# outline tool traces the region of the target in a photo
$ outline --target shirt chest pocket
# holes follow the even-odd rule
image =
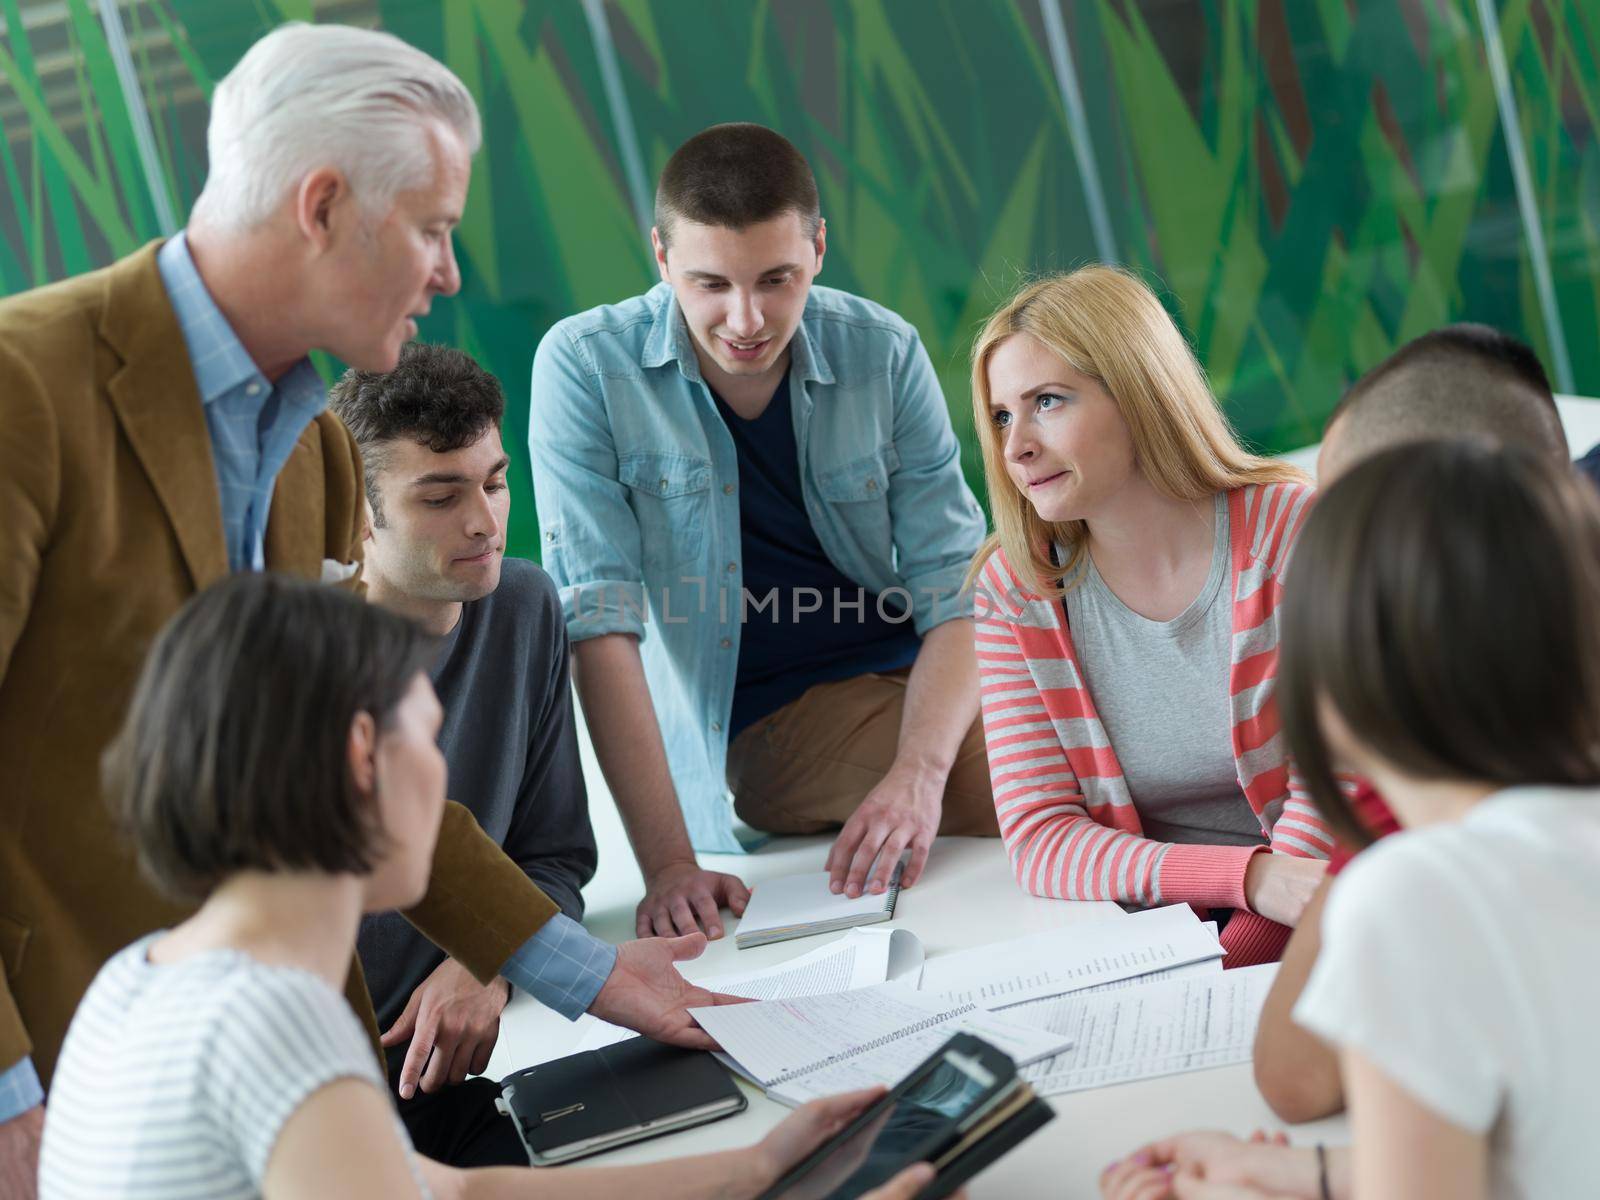
[[[891,476],[899,466],[898,455],[892,444],[885,444],[872,453],[818,475],[818,493],[845,534],[865,555],[886,563],[892,561],[892,527],[888,502]]]
[[[629,490],[629,497],[639,528],[645,577],[658,579],[671,572],[696,569],[704,544],[712,474],[711,461],[694,456],[659,452],[635,452],[619,457],[619,479]]]

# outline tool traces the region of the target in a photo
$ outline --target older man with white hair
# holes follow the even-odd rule
[[[288,25],[260,40],[216,89],[208,138],[211,171],[186,231],[101,270],[0,302],[0,778],[0,1195],[31,1198],[47,1081],[76,1003],[105,958],[137,937],[181,919],[185,910],[143,880],[101,801],[97,760],[120,722],[147,645],[189,596],[232,571],[269,569],[361,587],[362,475],[353,438],[325,407],[324,388],[306,356],[320,348],[364,370],[389,371],[435,296],[454,294],[461,283],[450,237],[463,209],[481,126],[472,96],[447,68],[388,34],[340,27]],[[586,1010],[669,1041],[705,1046],[685,1007],[721,999],[684,982],[671,963],[698,952],[698,939],[649,939],[614,948],[592,938],[554,906],[460,806],[449,806],[427,896],[409,918],[484,985],[500,974],[572,1018]],[[354,1009],[373,1027],[371,1001],[354,962],[347,990]],[[419,1053],[453,1053],[455,1032],[441,1027]],[[290,743],[260,772],[294,772],[297,749]]]

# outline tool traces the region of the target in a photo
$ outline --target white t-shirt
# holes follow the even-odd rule
[[[1551,1200],[1597,1194],[1593,1149],[1600,1132],[1600,931],[1600,790],[1540,787],[1502,791],[1476,804],[1460,822],[1411,830],[1386,838],[1354,860],[1332,888],[1322,922],[1323,948],[1293,1018],[1334,1044],[1356,1050],[1426,1107],[1457,1126],[1490,1136],[1492,1195],[1503,1200]]]
[[[39,1177],[40,1200],[212,1200],[257,1198],[270,1154],[288,1117],[318,1089],[341,1077],[367,1080],[387,1098],[373,1045],[344,998],[319,977],[298,969],[265,965],[237,950],[216,950],[167,965],[152,965],[145,955],[154,933],[119,952],[100,970],[73,1017],[48,1095]],[[395,1118],[400,1142],[410,1151],[405,1130]]]

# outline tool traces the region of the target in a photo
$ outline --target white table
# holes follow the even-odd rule
[[[1221,1128],[1244,1135],[1256,1127],[1281,1128],[1257,1092],[1248,1066],[1242,1065],[1049,1098],[1059,1117],[978,1177],[968,1188],[974,1200],[1003,1197],[1095,1198],[1101,1167],[1148,1140],[1188,1128]],[[1000,842],[990,839],[939,839],[922,881],[899,897],[893,925],[915,931],[931,956],[988,942],[1089,921],[1117,919],[1114,905],[1041,899],[1026,895],[1014,882]],[[658,1138],[586,1161],[590,1166],[637,1163],[747,1145],[757,1140],[789,1111],[743,1083],[751,1103],[741,1115],[679,1134]],[[520,994],[506,1011],[499,1043],[486,1074],[498,1078],[519,1068],[570,1052],[578,1035],[574,1026]],[[797,871],[821,869],[828,839],[787,837],[750,856],[701,856],[706,867],[738,873],[748,883]],[[683,966],[690,979],[766,966],[806,953],[828,938],[807,938],[738,952],[730,937],[712,944],[700,959]],[[633,904],[618,891],[612,902],[590,913],[584,923],[599,936],[618,941],[633,937]],[[1296,1127],[1295,1141],[1346,1141],[1342,1119]]]

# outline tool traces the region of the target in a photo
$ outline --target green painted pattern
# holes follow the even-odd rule
[[[1474,0],[1060,0],[1120,258],[1155,284],[1192,339],[1238,429],[1266,449],[1312,441],[1343,385],[1400,342],[1448,319],[1487,320],[1548,351]],[[1024,274],[1070,267],[1094,257],[1086,203],[1036,0],[610,0],[605,8],[640,155],[652,175],[681,140],[716,120],[755,119],[785,132],[814,163],[830,228],[825,281],[881,300],[918,325],[945,386],[970,473],[978,471],[967,400],[966,351],[986,312]],[[284,18],[379,24],[448,62],[481,101],[486,131],[458,244],[466,283],[459,297],[437,303],[422,335],[466,348],[503,378],[511,404],[506,440],[516,460],[513,550],[537,552],[525,459],[528,365],[540,334],[565,313],[639,292],[654,280],[592,36],[578,0],[142,0],[123,9],[167,190],[184,212],[203,182],[205,97],[252,40]],[[91,0],[46,5],[0,0],[0,189],[0,291],[13,292],[106,262],[159,233],[97,10]],[[1577,388],[1600,393],[1600,0],[1501,0],[1500,22]]]

